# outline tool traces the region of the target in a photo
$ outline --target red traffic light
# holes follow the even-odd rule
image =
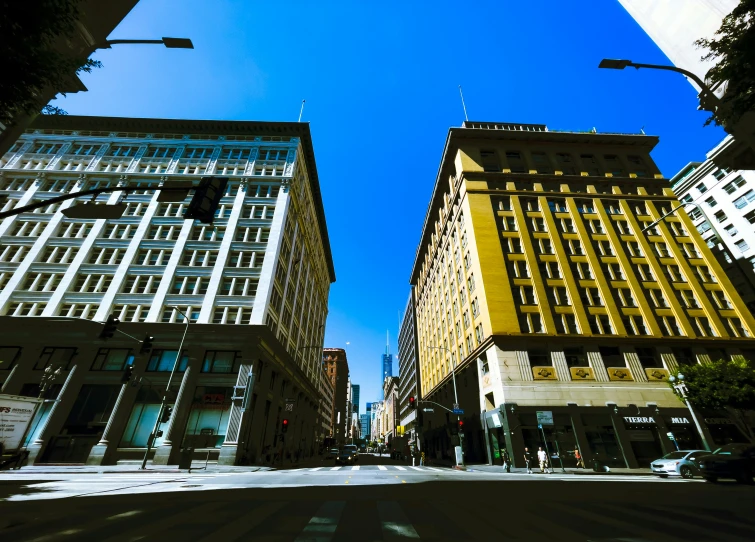
[[[286,419],[284,419],[282,423],[283,423],[284,426],[288,425],[288,420]]]
[[[458,424],[459,429],[463,429],[464,422],[461,419],[460,421],[459,419]]]
[[[283,419],[282,421],[282,425],[281,429],[282,433],[286,433],[287,432],[288,424],[288,419]]]
[[[414,396],[410,396],[409,399],[409,404],[410,408],[415,408],[416,406],[416,400]]]

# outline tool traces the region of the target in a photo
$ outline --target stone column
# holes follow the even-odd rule
[[[191,407],[201,359],[191,354],[180,385],[173,408],[173,412],[164,429],[164,438],[162,444],[156,448],[152,463],[154,465],[170,465],[178,463],[181,445],[184,436],[186,424]]]
[[[660,438],[660,441],[663,453],[665,455],[676,450],[676,448],[667,435],[669,429],[662,415],[656,415],[654,411],[650,414],[656,422],[656,428]]]
[[[629,437],[624,426],[621,414],[615,413],[613,408],[610,404],[608,408],[612,423],[619,447],[623,455],[627,468],[638,468],[639,466],[634,454]]]
[[[596,381],[603,382],[608,382],[609,380],[605,365],[599,350],[591,350],[587,349],[586,353],[589,365],[592,369]]]
[[[621,348],[621,350],[627,366],[629,369],[633,379],[636,382],[648,382],[647,376],[639,360],[637,353],[632,348]]]
[[[37,437],[29,446],[29,455],[28,464],[33,465],[40,456],[48,443],[51,436],[58,431],[73,402],[78,394],[81,384],[80,379],[76,377],[78,366],[74,365],[70,370],[54,404],[45,420],[43,421]]]
[[[571,374],[565,358],[565,355],[563,351],[551,351],[551,357],[552,363],[555,368],[558,379],[565,382],[571,381]]]
[[[677,361],[670,348],[666,347],[659,347],[658,350],[664,366],[669,372],[669,374],[674,374],[679,370],[679,366]]]
[[[590,465],[593,459],[593,455],[585,431],[578,405],[574,404],[570,404],[567,406],[575,437],[576,442],[583,459],[586,469]]]
[[[525,467],[523,456],[524,452],[524,442],[521,431],[521,422],[518,416],[518,407],[514,406],[514,411],[512,414],[510,404],[502,404],[500,408],[503,420],[504,440],[513,464],[516,468]]]
[[[246,434],[246,430],[252,416],[252,411],[244,407],[244,401],[237,400],[232,402],[224,441],[220,450],[218,460],[218,465],[236,465],[246,451],[248,453],[249,443],[241,436]],[[241,365],[237,378],[236,386],[244,386],[248,402],[246,406],[251,407],[254,382],[253,364],[248,362]],[[242,453],[239,452],[239,444],[242,444]]]

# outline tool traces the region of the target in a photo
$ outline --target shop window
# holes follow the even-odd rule
[[[136,400],[122,437],[120,448],[145,448],[150,434],[154,428],[161,405],[161,396],[156,389],[149,387],[141,387],[138,392]],[[159,447],[163,442],[162,436],[155,439],[153,443],[153,447]]]
[[[231,406],[231,400],[233,388],[229,387],[197,386],[195,392],[186,428],[185,445],[196,448],[220,448],[225,438]]]
[[[599,351],[604,363],[605,367],[622,367],[626,366],[624,358],[620,351],[618,347],[599,347]]]
[[[147,371],[152,372],[168,372],[172,370],[177,358],[177,350],[153,350],[147,367]],[[184,352],[176,370],[180,372],[184,371],[188,364],[188,355],[184,350]]]
[[[131,349],[118,349],[100,348],[94,360],[91,370],[116,371],[120,371],[124,370],[126,365],[132,365],[134,360],[134,356]]]

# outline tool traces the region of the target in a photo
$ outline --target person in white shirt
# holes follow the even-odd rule
[[[537,453],[539,462],[541,473],[551,473],[548,469],[548,460],[546,452],[540,446]]]

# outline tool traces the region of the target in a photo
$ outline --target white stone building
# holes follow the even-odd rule
[[[196,325],[211,325],[221,335],[238,336],[238,360],[263,361],[270,388],[266,413],[293,391],[285,386],[292,383],[307,405],[319,404],[320,353],[304,345],[322,344],[330,284],[335,278],[309,127],[307,123],[207,121],[59,116],[41,116],[0,161],[1,212],[71,193],[101,187],[139,187],[139,191],[127,194],[117,191],[97,196],[97,204],[125,202],[128,208],[118,220],[69,220],[59,211],[92,198],[86,197],[55,203],[4,219],[0,224],[0,315],[79,319],[102,322],[113,313],[124,325],[140,324],[159,340],[185,326],[176,306]],[[180,203],[157,201],[164,181],[197,181],[208,175],[227,177],[228,185],[212,226],[182,218],[192,194]],[[22,366],[36,363],[35,355],[23,353],[14,368],[0,366],[0,378],[5,393],[16,393],[39,377]],[[229,365],[234,374],[219,377],[201,374],[207,365],[199,359],[197,387],[210,377],[232,387],[242,362]],[[155,382],[162,380],[162,363],[145,368]],[[189,357],[202,358],[201,345],[189,344]],[[256,334],[266,346],[245,351]],[[90,381],[105,375],[82,366]],[[259,438],[278,444],[264,430]]]
[[[734,139],[729,135],[708,153],[704,162],[690,162],[669,181],[678,198],[686,204],[684,208],[707,243],[713,250],[734,286],[750,309],[755,312],[755,170],[737,170],[731,171],[717,167],[714,162],[719,155],[726,152]]]

